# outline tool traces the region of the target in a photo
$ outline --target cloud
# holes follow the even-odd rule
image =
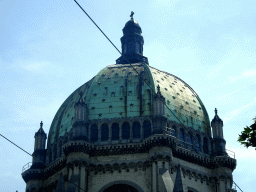
[[[252,102],[248,103],[249,104],[243,105],[243,106],[236,109],[227,114],[223,119],[224,124],[225,123],[230,120],[232,119],[239,114],[245,109],[251,106],[256,104],[256,97],[255,97]]]
[[[226,80],[225,84],[237,82],[238,80],[247,79],[254,81],[255,81],[256,77],[256,69],[249,69],[251,70],[246,70],[241,73],[240,75],[236,76],[233,75],[228,77],[227,82]]]
[[[22,68],[31,72],[36,73],[40,73],[44,71],[42,70],[44,70],[48,67],[49,67],[50,64],[46,62],[43,62],[39,63],[33,63],[27,64],[21,63],[21,68]]]
[[[232,62],[228,61],[211,69],[210,70],[206,75],[207,78],[210,79],[214,79],[221,74],[221,71],[223,68],[224,67]]]
[[[10,63],[10,67],[7,67],[15,71],[20,73],[23,69],[24,72],[24,70],[34,75],[44,75],[45,77],[48,75],[53,75],[58,77],[62,77],[66,75],[67,71],[60,65],[47,61],[41,61],[27,60],[23,60],[19,59],[12,63],[11,65]]]
[[[256,152],[255,148],[249,147],[248,149],[244,147],[245,148],[238,147],[240,148],[233,148],[227,147],[229,150],[235,152],[235,157],[236,159],[249,160],[249,158],[254,158],[249,161],[255,161],[256,159]]]

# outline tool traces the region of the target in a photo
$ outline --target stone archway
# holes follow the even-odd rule
[[[126,184],[115,184],[111,186],[104,190],[103,192],[138,192],[138,190],[131,186]]]
[[[119,191],[126,192],[144,192],[144,190],[138,185],[132,182],[123,180],[118,180],[120,181],[114,181],[110,183],[109,183],[100,189],[99,192],[121,192]]]

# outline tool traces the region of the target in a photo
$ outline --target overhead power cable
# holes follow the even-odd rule
[[[98,26],[85,11],[79,4],[76,0],[74,0],[77,4],[90,19],[97,27],[109,41],[116,49],[121,55],[123,54],[118,50],[118,49],[112,42]],[[29,153],[11,141],[5,137],[1,134],[0,135],[1,136],[8,141],[26,153],[34,158],[39,162],[46,166],[48,166],[40,160]],[[179,122],[183,125],[183,127],[187,130],[186,126],[182,123],[179,119],[166,104],[161,98],[160,99],[173,115],[173,116],[177,118]],[[133,66],[127,59],[125,56],[123,56],[124,58],[130,65],[137,74],[141,77],[141,75]],[[152,87],[142,78],[143,80],[153,92],[156,96],[156,93]],[[67,180],[67,181],[73,184],[80,189],[84,191],[86,191],[85,190],[81,188],[74,183],[68,179]],[[199,144],[203,149],[205,149],[200,143],[194,135],[192,135],[193,137]],[[56,173],[60,175],[62,175],[56,171],[50,167],[48,167]],[[210,155],[211,158],[218,164],[220,163],[218,162]],[[233,181],[234,184],[243,192],[239,186]],[[227,174],[223,168],[221,167],[222,170]],[[194,91],[191,92],[194,94]],[[144,65],[146,64],[144,63],[143,63]]]
[[[141,77],[142,77],[140,73],[136,70],[126,57],[123,55],[122,54],[119,50],[105,34],[100,28],[86,12],[80,5],[76,0],[74,0],[75,2],[81,9],[89,18],[102,33],[114,47],[124,58],[137,74]],[[160,99],[173,115],[173,116],[177,118],[178,121],[182,124],[184,128],[188,131],[188,129],[186,127],[172,111],[166,104],[165,101],[160,98]],[[156,96],[157,94],[154,90],[148,83],[148,82],[144,80],[144,78],[141,79],[148,85],[148,86],[153,92]],[[200,143],[194,135],[192,134],[193,137],[199,144],[204,150],[206,150]],[[220,163],[216,161],[212,156],[213,155],[208,155],[218,164]],[[238,188],[242,191],[237,184],[233,181]],[[221,167],[222,170],[228,175],[225,170]],[[194,91],[192,91],[193,95],[197,98],[199,98],[194,95]],[[144,61],[143,64],[145,65]]]
[[[5,137],[1,134],[0,135],[1,136],[8,141],[23,151],[34,158],[41,163],[46,166],[48,166],[44,163],[39,159],[35,157],[29,153],[25,150],[20,147]],[[68,179],[67,181],[73,184],[80,189],[86,192],[85,190],[81,188],[77,185]],[[54,168],[48,167],[56,173],[60,175],[62,175],[53,169]]]

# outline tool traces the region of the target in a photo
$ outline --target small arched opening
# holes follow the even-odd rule
[[[93,125],[91,126],[90,135],[90,140],[91,142],[95,142],[98,141],[98,126],[97,125]]]
[[[109,138],[109,129],[107,124],[105,122],[101,127],[101,141],[107,141]]]
[[[119,140],[119,124],[117,123],[113,123],[112,126],[112,140]]]
[[[146,120],[146,121],[143,122],[144,137],[145,138],[149,137],[151,134],[151,123],[150,122]]]
[[[140,138],[141,134],[141,130],[140,132],[141,128],[140,123],[138,122],[134,122],[132,127],[133,137],[135,139]]]
[[[124,122],[126,123],[123,123],[122,128],[122,139],[130,139],[130,124],[128,122]]]

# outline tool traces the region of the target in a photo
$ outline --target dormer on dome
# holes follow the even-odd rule
[[[83,93],[81,92],[79,93],[80,97],[78,101],[77,101],[74,107],[75,109],[75,121],[85,121],[87,119],[87,115],[86,104],[83,98],[82,97]]]
[[[160,90],[160,86],[158,84],[157,88],[157,92],[155,96],[154,95],[153,106],[153,129],[154,134],[161,134],[165,132],[165,129],[162,128],[165,127],[167,121],[167,117],[165,117],[165,107],[164,102],[165,104],[165,98],[162,94]]]
[[[122,64],[133,63],[144,62],[148,63],[148,58],[143,56],[143,50],[144,40],[142,34],[141,36],[142,31],[137,21],[133,19],[133,16],[134,12],[131,12],[131,16],[130,14],[131,19],[126,23],[124,28],[123,29],[123,37],[121,37],[122,49],[122,56],[120,57],[116,60],[116,64]]]
[[[74,122],[72,127],[73,129],[73,139],[76,140],[88,140],[88,126],[86,122],[88,118],[88,109],[86,104],[83,98],[82,99],[83,93],[81,92],[79,93],[80,97],[79,100],[76,102],[74,107],[75,109],[75,122]]]
[[[165,107],[164,102],[165,104],[165,99],[162,95],[160,90],[160,86],[158,84],[157,89],[157,93],[154,98],[154,115],[160,115],[164,116],[165,114]]]

